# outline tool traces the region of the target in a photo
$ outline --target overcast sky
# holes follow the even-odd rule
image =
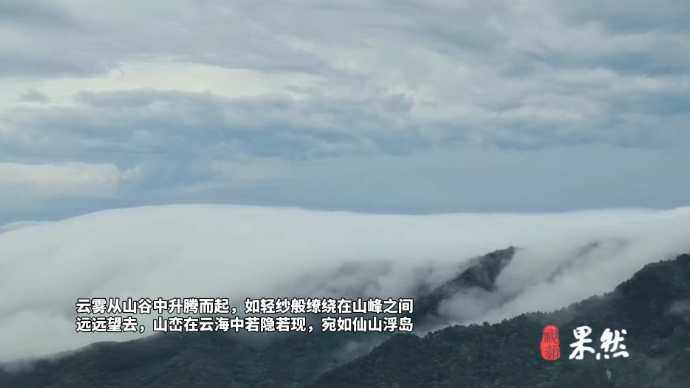
[[[61,1],[0,0],[0,223],[29,219],[53,219],[106,208],[147,204],[203,202],[278,205],[374,212],[418,213],[460,211],[553,211],[608,207],[674,207],[688,204],[690,151],[690,2],[683,0],[640,1],[458,0],[273,0]]]

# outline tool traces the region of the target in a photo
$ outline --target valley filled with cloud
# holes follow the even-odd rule
[[[6,361],[52,355],[100,341],[121,341],[141,337],[139,333],[77,333],[75,323],[77,298],[155,298],[227,297],[243,316],[245,299],[296,297],[341,298],[378,297],[383,299],[418,296],[418,289],[438,287],[468,267],[471,258],[514,245],[517,253],[496,280],[496,291],[459,293],[439,306],[448,323],[493,323],[531,311],[552,311],[585,298],[610,291],[649,263],[671,258],[690,250],[690,207],[666,211],[634,210],[600,211],[557,214],[460,214],[409,216],[307,211],[293,208],[275,208],[220,205],[189,205],[134,208],[101,212],[51,223],[18,226],[0,234],[0,361]],[[147,329],[143,336],[150,334],[154,315],[137,316]]]

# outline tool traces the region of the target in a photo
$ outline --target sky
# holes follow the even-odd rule
[[[264,0],[79,1],[0,0],[0,224],[28,220],[54,220],[109,208],[182,203],[222,203],[381,213],[514,212],[547,212],[616,207],[671,208],[688,204],[690,152],[690,3],[684,0],[626,1],[486,0],[479,1],[411,0]]]
[[[527,311],[554,309],[611,289],[648,263],[689,251],[690,126],[690,2],[683,0],[627,1],[485,0],[278,0],[169,0],[163,1],[0,0],[0,226],[0,361],[53,354],[106,338],[75,333],[73,305],[78,297],[229,295],[233,297],[381,293],[408,295],[417,285],[439,285],[472,257],[513,245],[523,248],[498,281],[500,302],[487,295],[462,295],[444,306],[449,322],[497,321]]]

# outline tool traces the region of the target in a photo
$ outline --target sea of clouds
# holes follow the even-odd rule
[[[529,311],[551,311],[596,294],[606,293],[647,264],[690,252],[690,207],[663,211],[641,209],[588,211],[557,214],[482,214],[382,215],[313,211],[300,209],[221,205],[172,205],[102,211],[56,222],[9,224],[0,231],[0,362],[48,355],[73,350],[98,341],[121,341],[152,334],[92,334],[76,333],[76,298],[101,297],[167,297],[227,297],[242,312],[245,298],[278,297],[410,297],[422,286],[435,287],[457,275],[474,257],[511,246],[521,248],[496,281],[497,289],[494,294],[466,293],[447,301],[440,308],[450,323],[494,322]],[[140,317],[148,325],[153,316]]]

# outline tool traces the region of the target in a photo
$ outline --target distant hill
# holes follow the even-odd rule
[[[317,333],[286,336],[263,347],[249,346],[234,336],[217,333],[203,334],[166,334],[124,343],[100,343],[53,362],[41,361],[32,370],[19,373],[0,372],[0,388],[62,388],[125,387],[129,388],[188,387],[292,387],[296,388],[357,387],[502,387],[559,387],[643,387],[688,388],[690,373],[690,256],[684,255],[674,260],[648,265],[610,294],[589,299],[553,313],[525,314],[495,325],[455,326],[419,338],[413,335],[374,333]],[[497,276],[513,256],[515,248],[508,248],[477,259],[473,265],[437,289],[421,293],[416,306],[415,321],[433,318],[440,302],[465,289],[477,287],[491,292]],[[593,345],[598,347],[599,337],[604,328],[627,330],[624,342],[630,355],[627,359],[596,360],[590,355],[583,360],[568,360],[573,328],[584,325],[592,327]],[[550,362],[542,360],[539,346],[545,325],[558,325],[561,335],[561,360]],[[344,351],[350,343],[365,344],[361,347]]]
[[[362,388],[417,387],[520,388],[524,387],[553,388],[652,388],[688,388],[690,384],[690,255],[683,255],[673,260],[648,265],[609,294],[588,299],[556,312],[524,314],[495,325],[456,326],[432,333],[423,338],[412,335],[398,335],[384,343],[365,356],[324,374],[310,388],[358,387]],[[630,357],[598,360],[588,353],[583,360],[569,360],[574,341],[573,330],[580,326],[592,327],[591,344],[599,351],[600,335],[607,328],[627,331],[624,342]],[[555,324],[560,330],[562,357],[557,361],[544,361],[540,349],[543,327]]]

